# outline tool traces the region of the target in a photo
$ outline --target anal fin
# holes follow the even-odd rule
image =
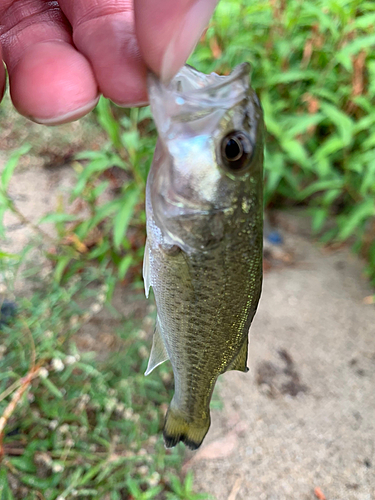
[[[239,352],[232,362],[228,367],[226,371],[235,370],[241,371],[243,372],[247,372],[250,370],[247,366],[248,350],[248,338],[246,338],[244,343]]]
[[[168,354],[165,347],[161,334],[161,330],[159,320],[157,317],[156,325],[153,337],[153,342],[147,369],[145,373],[146,376],[152,372],[154,368],[161,364],[169,358]]]

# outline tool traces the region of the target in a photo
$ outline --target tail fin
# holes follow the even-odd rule
[[[196,422],[189,422],[177,411],[169,408],[166,415],[164,425],[163,434],[165,445],[168,448],[174,447],[181,441],[189,448],[192,450],[198,449],[207,433],[210,426],[210,418],[208,415],[207,419]]]

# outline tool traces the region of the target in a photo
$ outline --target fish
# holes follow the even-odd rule
[[[174,376],[174,394],[166,414],[163,432],[165,447],[171,448],[181,441],[193,451],[200,446],[210,427],[210,402],[215,384],[220,375],[230,370],[247,372],[248,332],[260,298],[262,285],[263,198],[263,154],[264,130],[263,113],[258,97],[250,85],[250,64],[244,63],[235,68],[230,75],[204,74],[186,64],[169,83],[162,82],[153,73],[147,78],[151,109],[158,133],[158,138],[146,186],[146,204],[147,238],[144,257],[143,274],[146,296],[152,286],[157,308],[156,324],[146,375],[169,358]]]

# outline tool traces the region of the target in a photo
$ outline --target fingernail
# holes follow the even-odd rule
[[[194,49],[210,19],[218,0],[197,0],[183,18],[183,25],[178,27],[167,48],[164,55],[161,69],[160,78],[165,82],[170,80],[178,71],[182,67],[189,56]]]
[[[132,108],[148,106],[150,102],[146,101],[142,101],[134,103],[135,102],[122,103],[115,101],[114,101],[117,106],[124,108]]]
[[[47,118],[29,117],[30,119],[39,124],[50,126],[59,125],[77,120],[85,115],[95,108],[99,100],[100,96],[91,101],[85,105],[75,110],[69,112],[63,115],[51,118]]]
[[[0,71],[3,71],[3,77],[2,75],[3,81],[3,82],[2,86],[0,90],[0,101],[2,100],[5,94],[7,87],[7,76],[5,63],[3,61],[3,68],[0,68]],[[1,65],[1,61],[0,63]]]

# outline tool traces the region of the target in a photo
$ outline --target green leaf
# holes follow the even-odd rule
[[[72,192],[73,197],[76,197],[80,195],[84,189],[88,181],[93,175],[104,171],[113,166],[113,162],[112,159],[109,155],[105,155],[91,161],[84,169],[80,175],[76,184]]]
[[[54,270],[54,280],[59,284],[61,280],[65,270],[71,260],[71,256],[59,256],[57,264]]]
[[[4,225],[3,220],[5,213],[8,209],[8,207],[6,206],[0,206],[0,237],[5,239],[6,235],[5,229]]]
[[[0,189],[0,208],[3,208],[8,209],[10,204],[10,200],[8,198],[6,193],[3,193]]]
[[[343,179],[337,178],[339,179],[320,180],[313,183],[303,190],[301,192],[298,199],[302,200],[311,195],[320,191],[325,191],[335,189],[339,189],[339,190],[343,188]]]
[[[343,193],[343,189],[328,189],[322,196],[322,203],[326,208],[331,206],[336,199]]]
[[[182,496],[183,494],[183,484],[182,486],[180,479],[176,476],[172,475],[171,474],[170,479],[171,486],[174,492],[175,493]]]
[[[122,280],[124,279],[127,272],[133,262],[133,258],[131,254],[127,254],[121,261],[121,262],[118,267],[118,271],[119,279]]]
[[[154,500],[162,490],[163,489],[162,486],[154,486],[154,487],[147,491],[143,493],[142,498],[142,500]]]
[[[98,120],[101,125],[108,134],[111,141],[117,150],[121,148],[120,129],[119,124],[113,115],[110,102],[102,96],[101,97],[97,106],[96,109],[98,116]]]
[[[52,381],[47,378],[40,377],[40,380],[41,382],[47,389],[52,395],[59,399],[63,399],[63,395],[61,392]]]
[[[353,41],[345,45],[336,55],[336,60],[342,64],[349,72],[352,68],[352,56],[357,54],[361,51],[367,49],[373,50],[373,48],[375,45],[375,34],[370,34],[368,35],[359,37],[355,37]]]
[[[266,186],[267,194],[272,195],[276,191],[279,184],[284,174],[285,165],[284,154],[278,153],[270,153],[266,147],[265,152],[265,163],[266,181]]]
[[[81,241],[89,234],[89,232],[101,222],[119,209],[121,200],[117,199],[114,199],[103,205],[98,207],[94,216],[85,221],[80,224],[75,228],[75,232]]]
[[[328,214],[327,210],[324,208],[319,208],[314,210],[312,220],[312,228],[314,233],[315,233],[319,232],[322,228],[327,218]]]
[[[2,187],[4,192],[6,192],[11,178],[15,169],[17,166],[21,157],[22,156],[28,153],[31,147],[29,144],[25,144],[17,150],[12,153],[3,170],[1,177],[1,181]]]
[[[127,189],[123,197],[122,204],[121,208],[114,218],[113,235],[114,240],[113,240],[115,249],[119,250],[122,242],[125,235],[134,212],[134,209],[140,197],[140,191],[138,187],[133,185]]]
[[[323,113],[314,113],[316,114],[302,116],[298,116],[294,121],[290,123],[290,126],[285,130],[285,134],[289,137],[294,137],[306,133],[310,128],[319,124],[324,118]]]
[[[33,461],[33,458],[31,453],[29,452],[25,452],[23,456],[19,457],[14,457],[10,460],[13,466],[17,468],[19,471],[28,473],[32,474],[36,472],[36,467]]]
[[[54,477],[49,477],[51,478],[44,479],[37,477],[34,475],[25,475],[27,474],[20,476],[20,480],[26,485],[34,489],[45,490],[51,486],[55,479]]]
[[[277,137],[281,136],[283,132],[283,128],[279,122],[274,116],[274,103],[269,93],[264,92],[261,97],[263,109],[264,109],[264,113],[266,126],[267,131]]]
[[[363,169],[363,172],[361,172],[362,180],[360,188],[360,192],[363,197],[370,195],[375,196],[375,160],[367,164],[367,168]]]
[[[138,121],[139,123],[146,119],[151,119],[152,117],[151,109],[150,106],[146,106],[139,109]]]
[[[305,149],[303,145],[297,140],[285,138],[280,141],[281,146],[288,155],[291,160],[304,167],[310,169],[312,168],[311,162],[308,157]]]
[[[104,182],[100,182],[90,193],[93,199],[97,200],[104,192],[110,185],[110,182],[108,181],[102,181]]]
[[[355,123],[353,127],[353,133],[356,134],[362,131],[366,131],[368,133],[371,128],[375,123],[375,110],[371,110],[370,114],[366,115]]]
[[[336,127],[338,132],[342,139],[343,146],[348,146],[352,140],[354,128],[354,123],[349,117],[349,116],[336,107],[331,104],[321,102],[321,110],[326,116]]]
[[[341,218],[341,229],[339,233],[338,238],[343,241],[353,234],[354,231],[369,217],[375,217],[375,199],[367,199],[360,204],[355,207],[348,216]]]
[[[7,475],[7,471],[5,467],[1,467],[0,470],[0,500],[14,500],[14,497],[8,483]]]
[[[187,472],[184,483],[186,493],[192,491],[193,485],[193,474],[191,470]]]
[[[301,70],[291,70],[284,72],[278,72],[271,76],[268,80],[268,85],[283,84],[289,83],[293,83],[306,80],[316,80],[317,75],[314,71],[306,70],[305,71]]]
[[[70,222],[76,221],[80,218],[76,215],[64,213],[51,213],[44,216],[39,220],[39,224],[48,223]]]
[[[76,485],[80,487],[85,485],[98,474],[103,466],[106,462],[102,461],[95,466],[90,468],[82,478],[81,477]]]
[[[328,138],[316,151],[314,156],[318,163],[321,160],[327,159],[327,157],[344,149],[345,145],[344,141],[340,137],[335,134],[331,134]]]
[[[127,485],[132,496],[133,495],[136,499],[141,494],[141,490],[139,488],[138,484],[136,480],[132,478],[128,478],[127,481]]]

